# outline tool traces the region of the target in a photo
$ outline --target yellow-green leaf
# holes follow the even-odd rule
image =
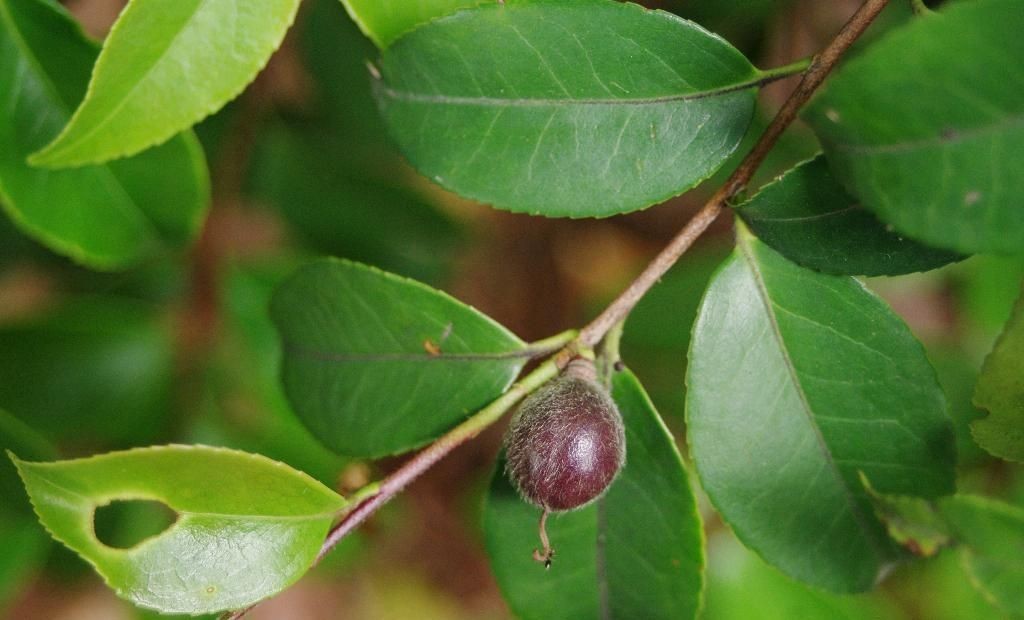
[[[14,460],[41,522],[53,536],[91,563],[118,595],[138,605],[168,613],[201,614],[242,607],[272,595],[294,582],[310,567],[336,514],[345,507],[345,500],[309,476],[261,456],[219,448],[174,445],[130,450],[81,459],[42,463]],[[92,518],[96,508],[116,500],[149,500],[161,502],[177,513],[177,521],[165,531],[128,549],[111,548],[98,541]]]

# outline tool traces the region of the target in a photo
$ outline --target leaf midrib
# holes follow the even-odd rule
[[[974,128],[962,130],[953,129],[953,135],[947,136],[936,136],[907,141],[888,144],[855,144],[836,141],[830,141],[829,146],[833,150],[845,153],[873,155],[880,154],[895,154],[911,152],[917,150],[932,147],[944,147],[956,145],[971,140],[1006,131],[1024,127],[1024,113],[1011,115],[1001,122]]]
[[[381,94],[393,100],[420,103],[446,105],[466,105],[486,107],[543,107],[573,105],[614,106],[620,105],[625,106],[655,105],[667,103],[682,102],[716,97],[759,87],[764,80],[764,76],[757,74],[749,80],[704,91],[650,97],[630,98],[576,98],[569,96],[562,98],[540,97],[535,98],[525,97],[504,98],[483,95],[477,96],[434,94],[398,90],[388,86],[380,79],[375,82],[376,87]]]
[[[311,349],[285,342],[283,346],[285,353],[324,362],[350,363],[369,362],[429,362],[434,361],[463,362],[471,362],[528,359],[537,355],[538,349],[523,348],[511,351],[490,353],[442,353],[435,355],[425,352],[415,352],[345,353],[334,353]]]
[[[811,427],[817,444],[831,472],[841,488],[852,515],[869,543],[876,557],[880,559],[885,555],[872,535],[864,514],[842,474],[820,429],[815,420],[815,415],[800,381],[781,332],[763,276],[752,253],[749,236],[745,231],[739,230],[737,236],[737,244],[755,282],[761,302],[769,319],[771,330],[781,353],[787,372],[801,402],[801,408]]]
[[[93,510],[99,507],[108,505],[115,501],[131,501],[135,500],[150,501],[157,501],[164,504],[176,513],[182,516],[209,517],[223,519],[261,521],[313,521],[326,518],[332,518],[349,506],[347,502],[343,503],[338,509],[303,515],[267,515],[197,511],[174,508],[165,499],[154,494],[148,497],[137,494],[112,497],[106,497],[105,503],[100,503],[93,497],[83,494],[77,490],[69,488],[50,477],[43,475],[38,470],[32,473],[36,480],[56,489],[65,494],[74,497]]]

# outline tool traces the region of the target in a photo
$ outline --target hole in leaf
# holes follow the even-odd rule
[[[128,549],[167,530],[176,522],[178,516],[176,512],[162,502],[149,500],[115,500],[109,504],[97,507],[94,513],[94,531],[101,543],[110,547],[121,549]]]

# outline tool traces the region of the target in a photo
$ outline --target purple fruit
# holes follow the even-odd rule
[[[506,471],[511,481],[525,500],[549,512],[566,511],[583,506],[597,498],[607,489],[623,465],[625,458],[625,438],[621,415],[607,391],[596,382],[593,362],[578,359],[573,361],[562,375],[539,389],[522,402],[512,422],[505,439],[507,457]]]

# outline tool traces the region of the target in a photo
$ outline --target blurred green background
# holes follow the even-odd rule
[[[681,198],[641,213],[604,220],[552,220],[502,213],[449,195],[413,173],[391,149],[370,95],[366,64],[377,52],[348,19],[338,0],[308,0],[287,40],[255,83],[240,98],[197,128],[211,167],[214,203],[206,228],[194,249],[117,273],[92,273],[50,253],[0,219],[0,442],[24,458],[72,457],[132,446],[176,442],[231,446],[276,458],[346,491],[392,470],[398,461],[359,463],[332,454],[314,441],[293,416],[277,382],[279,346],[265,310],[273,286],[302,260],[322,253],[348,257],[429,282],[476,306],[531,341],[581,324],[615,294],[693,213],[723,175]],[[252,618],[336,618],[343,604],[346,618],[504,618],[509,616],[483,556],[479,518],[481,499],[502,432],[501,424],[439,464],[299,584],[253,613]],[[989,457],[971,442],[966,423],[978,416],[969,399],[981,362],[1010,311],[1024,275],[1024,262],[976,257],[931,273],[867,282],[902,315],[925,344],[947,392],[959,433],[961,489],[993,495],[1024,505],[1024,479],[1018,469]],[[960,620],[1002,617],[972,590],[952,553],[900,568],[873,594],[845,598],[809,589],[781,575],[740,546],[704,501],[709,563],[704,617],[714,620],[819,618]],[[156,617],[119,602],[85,563],[50,539],[34,519],[11,465],[0,462],[0,613],[17,620]],[[624,357],[645,384],[672,430],[682,439],[683,376],[691,323],[709,275],[731,248],[731,224],[723,219],[639,305],[625,329]],[[670,0],[644,3],[689,17],[730,40],[761,67],[778,66],[816,51],[859,3],[804,0]],[[167,518],[147,504],[118,504],[97,514],[97,533],[107,543],[126,546],[159,528]],[[785,137],[757,178],[762,183],[817,151],[812,134],[797,124]],[[120,0],[77,0],[65,3],[93,35],[101,38],[123,4]],[[748,145],[794,83],[789,80],[764,89],[760,118],[751,129]],[[871,32],[869,38],[910,18],[909,3],[895,2]]]

